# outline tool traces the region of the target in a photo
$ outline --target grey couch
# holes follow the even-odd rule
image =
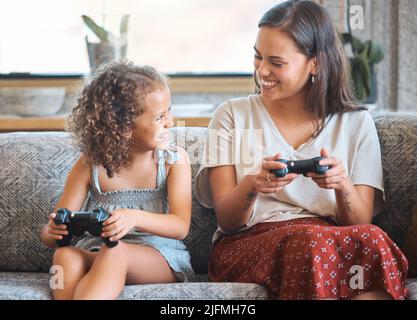
[[[66,176],[78,153],[72,146],[69,134],[61,132],[29,132],[25,133],[0,133],[0,299],[51,299],[51,291],[49,287],[49,269],[52,263],[53,251],[40,243],[39,232],[62,192]],[[380,226],[402,247],[410,225],[412,210],[417,191],[417,114],[389,114],[375,115],[375,119],[381,143],[386,195],[386,207],[374,222]],[[216,226],[215,216],[212,210],[205,209],[193,200],[193,213],[191,231],[185,242],[191,254],[193,267],[198,274],[198,282],[188,283],[127,286],[119,299],[267,299],[267,293],[263,286],[253,284],[233,283],[207,283],[207,264],[211,243],[211,238]],[[185,147],[189,154],[192,164],[193,178],[197,172],[206,132],[206,128],[173,128],[173,134],[178,144]],[[417,280],[409,279],[410,299],[417,299]]]

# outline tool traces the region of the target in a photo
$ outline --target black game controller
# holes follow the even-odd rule
[[[275,174],[275,176],[281,178],[286,176],[286,174],[291,173],[303,174],[305,177],[307,173],[313,172],[319,175],[324,175],[331,166],[325,165],[319,165],[319,161],[327,158],[323,157],[316,157],[308,160],[301,160],[297,161],[282,159],[275,160],[275,161],[284,163],[288,166],[283,169],[271,169],[270,172]]]
[[[82,236],[86,230],[92,235],[96,236],[100,236],[106,245],[111,248],[116,246],[118,243],[118,241],[110,241],[109,237],[105,238],[101,237],[102,227],[102,223],[107,220],[111,216],[108,212],[101,208],[95,209],[93,211],[83,212],[71,212],[69,209],[62,208],[57,211],[56,217],[54,219],[55,224],[59,225],[64,223],[67,227],[68,235],[63,236],[63,240],[56,240],[58,246],[61,247],[68,246],[70,242],[73,235],[78,236]]]

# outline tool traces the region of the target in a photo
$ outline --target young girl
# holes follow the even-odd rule
[[[102,236],[121,241],[113,248],[107,247],[100,238],[89,235],[78,241],[75,246],[56,248],[53,263],[62,267],[64,272],[64,288],[53,290],[54,299],[116,299],[126,284],[165,283],[190,280],[193,275],[189,254],[181,240],[185,238],[189,230],[191,215],[191,174],[188,156],[184,150],[169,145],[169,129],[173,124],[170,108],[170,92],[165,78],[149,65],[141,67],[123,63],[112,63],[101,68],[89,85],[85,87],[70,118],[69,126],[82,154],[73,166],[67,178],[63,193],[41,234],[41,239],[47,246],[56,247],[56,240],[67,234],[66,226],[54,224],[53,219],[58,208],[66,208],[72,211],[83,209],[88,210],[102,207],[112,215],[103,225]]]
[[[325,8],[312,1],[286,1],[270,9],[261,19],[254,49],[255,78],[259,86],[259,93],[247,97],[228,101],[218,108],[210,124],[210,129],[217,129],[220,140],[216,148],[207,145],[203,164],[196,181],[196,196],[203,205],[215,208],[219,227],[213,239],[214,243],[209,266],[210,281],[254,282],[266,286],[273,299],[405,299],[407,292],[405,285],[408,263],[402,252],[382,230],[370,224],[383,199],[383,181],[379,141],[372,116],[355,105],[348,81],[348,63],[330,15]],[[320,156],[327,157],[319,164],[332,166],[325,175],[320,175],[310,172],[307,176],[291,174],[279,179],[270,170],[285,168],[285,164],[274,161],[280,158],[295,160],[311,159]],[[250,172],[245,159],[260,145],[262,166],[259,170]],[[214,161],[218,153],[233,156]],[[260,131],[259,143],[251,145],[245,141],[254,141]],[[249,138],[243,138],[242,129]]]

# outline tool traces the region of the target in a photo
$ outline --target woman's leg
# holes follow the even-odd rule
[[[392,300],[392,297],[387,293],[383,291],[371,291],[360,294],[351,298],[351,300]]]
[[[158,283],[174,282],[178,280],[166,261],[156,249],[145,245],[129,244],[120,241],[116,247],[112,248],[103,245],[88,273],[79,282],[75,290],[74,299],[116,299],[124,289],[125,284],[154,283]]]
[[[252,282],[264,285],[268,288],[271,298],[280,299],[351,299],[385,299],[389,298],[404,299],[407,292],[405,285],[408,263],[404,255],[386,234],[374,225],[363,225],[348,227],[335,227],[318,220],[308,219],[293,219],[296,221],[269,223],[262,223],[236,234],[225,236],[215,243],[209,260],[209,276],[211,281],[222,282]],[[362,279],[362,285],[367,292],[351,285],[351,280]],[[361,275],[355,271],[357,267],[362,267]]]
[[[348,300],[392,300],[392,297],[387,293],[383,291],[368,291],[370,292],[365,292],[365,293],[354,296]],[[333,298],[330,298],[326,299],[319,299],[322,300],[340,300],[338,299]]]
[[[95,258],[96,254],[83,249],[71,247],[62,247],[55,250],[53,261],[53,265],[59,266],[63,268],[63,289],[53,289],[53,298],[59,300],[65,300],[72,299],[75,288],[82,277],[87,273]]]

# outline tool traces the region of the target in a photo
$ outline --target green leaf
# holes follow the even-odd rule
[[[357,38],[353,36],[352,37],[352,45],[355,51],[358,52],[362,52],[362,51],[364,48],[364,44]]]
[[[362,101],[369,97],[371,93],[372,82],[371,71],[374,65],[382,61],[384,57],[384,53],[380,45],[370,40],[366,41],[362,43],[361,40],[353,36],[349,33],[339,34],[344,45],[351,44],[352,48],[353,57],[350,58],[351,66],[351,80],[355,95],[358,100]]]
[[[123,15],[120,26],[120,33],[121,37],[125,36],[127,34],[128,26],[129,14],[125,14],[127,15]]]
[[[363,49],[359,54],[362,58],[362,59],[367,61],[367,63],[369,59],[368,56],[371,49],[371,43],[369,40],[364,42],[364,46]]]
[[[103,28],[99,26],[89,17],[85,15],[83,15],[81,16],[84,22],[97,36],[100,40],[104,42],[108,42],[108,32]]]
[[[371,91],[371,75],[369,66],[363,55],[355,55],[351,60],[352,69],[351,73],[354,90],[356,98],[360,101],[366,99],[370,95]]]
[[[380,45],[379,45],[372,41],[370,41],[370,45],[368,53],[368,61],[369,65],[371,65],[376,64],[382,61],[384,57],[384,53]]]
[[[352,49],[354,53],[360,53],[364,49],[364,45],[360,39],[356,37],[352,36],[348,33],[343,33],[342,36],[342,40],[344,44],[348,44],[349,42],[352,46]]]

